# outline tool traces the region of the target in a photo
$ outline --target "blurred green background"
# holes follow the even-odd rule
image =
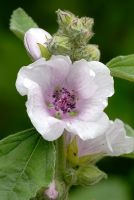
[[[95,18],[95,24],[94,29],[95,35],[91,42],[99,45],[101,50],[101,60],[105,63],[117,55],[125,55],[134,53],[134,0],[108,0],[110,1],[102,0],[46,0],[28,0],[30,1],[22,0],[16,0],[12,1],[8,0],[0,0],[0,120],[0,138],[4,137],[9,134],[28,128],[32,126],[27,116],[24,103],[25,101],[25,97],[21,97],[17,92],[15,88],[15,82],[17,73],[20,67],[28,64],[31,62],[26,53],[23,43],[12,34],[9,30],[9,19],[13,10],[19,7],[23,8],[32,16],[39,26],[43,28],[52,34],[57,30],[56,16],[55,11],[59,8],[69,10],[80,16],[89,16]],[[82,199],[87,200],[133,200],[134,198],[134,161],[123,158],[109,158],[102,161],[98,164],[102,170],[108,173],[110,178],[106,181],[104,181],[99,184],[88,189],[78,188],[73,188],[70,199],[73,200],[77,199],[78,200]],[[111,119],[119,118],[134,127],[134,119],[133,121],[134,113],[134,84],[123,80],[115,79],[115,94],[109,101],[109,105],[106,111],[109,115]]]

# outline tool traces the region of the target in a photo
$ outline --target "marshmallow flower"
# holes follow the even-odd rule
[[[40,28],[31,28],[25,33],[24,40],[24,44],[27,51],[31,56],[34,59],[32,60],[36,60],[42,57],[41,52],[39,45],[40,44],[44,46],[45,47],[47,47],[48,42],[50,41],[52,37],[49,33],[44,30]]]
[[[18,91],[21,95],[27,95],[28,99],[26,105],[28,114],[34,126],[44,139],[51,141],[56,139],[61,136],[64,130],[65,129],[73,134],[78,135],[81,139],[85,140],[97,137],[97,136],[102,134],[109,125],[109,119],[103,111],[107,105],[107,101],[108,97],[112,96],[114,92],[113,85],[113,78],[111,77],[109,69],[103,64],[99,62],[95,61],[88,62],[83,59],[72,63],[68,56],[52,56],[50,60],[46,61],[46,60],[42,58],[33,63],[28,66],[22,67],[19,72],[16,83],[16,87]]]
[[[117,119],[113,122],[112,120],[109,125],[109,126],[102,135],[94,139],[90,139],[85,141],[81,140],[77,135],[76,140],[76,141],[78,152],[78,158],[95,154],[99,154],[107,156],[119,156],[123,154],[127,154],[133,152],[134,150],[134,138],[126,135],[126,131],[125,129],[122,121],[118,119]],[[66,142],[67,146],[70,144],[74,137],[70,134],[68,133],[66,136]]]

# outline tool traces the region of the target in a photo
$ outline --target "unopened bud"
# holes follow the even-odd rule
[[[77,183],[78,185],[87,186],[93,185],[97,183],[102,179],[107,177],[107,175],[96,167],[97,166],[91,165],[90,166],[80,167],[77,171]]]
[[[67,169],[64,174],[64,178],[66,183],[68,184],[72,183],[70,184],[75,185],[77,181],[76,170],[72,168],[68,169]]]
[[[50,34],[44,30],[40,28],[33,28],[29,29],[25,34],[24,39],[24,44],[26,48],[27,51],[34,60],[36,60],[44,56],[45,58],[45,55],[42,55],[42,53],[39,45],[43,46],[42,48],[44,47],[45,48],[47,47],[50,40],[52,38]]]
[[[92,28],[94,24],[94,19],[92,18],[87,17],[83,17],[79,19],[81,20],[81,22],[86,29],[90,31],[92,31]]]
[[[77,60],[84,59],[88,61],[94,61],[92,60],[99,61],[100,57],[100,50],[99,50],[97,45],[93,45],[89,44],[89,45],[84,46],[80,48],[77,48],[74,53],[74,59]]]
[[[65,27],[69,25],[72,21],[75,16],[74,14],[68,11],[63,11],[59,9],[55,12],[57,13],[58,20],[57,18],[58,23],[61,28],[65,29]]]
[[[67,31],[70,36],[70,38],[71,36],[80,47],[81,45],[82,44],[87,44],[88,42],[92,37],[94,35],[92,31],[93,21],[93,19],[89,18],[75,18],[72,22],[67,28],[68,28]],[[89,26],[86,25],[89,24]]]
[[[55,181],[53,181],[49,186],[49,187],[45,192],[45,196],[46,194],[48,198],[52,200],[53,200],[57,199],[58,195],[58,191],[56,189]]]
[[[72,46],[71,45],[70,39],[66,36],[64,36],[54,35],[48,47],[51,53],[55,55],[60,55],[58,54],[65,55],[70,55]]]

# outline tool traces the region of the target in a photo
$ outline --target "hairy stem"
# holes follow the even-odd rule
[[[56,152],[56,158],[55,175],[56,183],[56,187],[59,193],[58,199],[56,200],[67,200],[68,198],[68,188],[69,190],[68,184],[67,186],[64,180],[64,175],[66,168],[66,163],[65,146],[65,139],[64,134],[55,142]]]
[[[65,150],[64,141],[64,133],[58,140],[57,139],[55,143],[56,151],[56,160],[55,173],[56,179],[61,180],[63,180],[63,178],[66,166]]]

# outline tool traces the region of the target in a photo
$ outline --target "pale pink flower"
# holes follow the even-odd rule
[[[86,141],[80,140],[82,139],[77,136],[76,135],[76,140],[78,151],[78,157],[79,157],[96,154],[100,154],[110,156],[119,156],[123,154],[127,154],[133,152],[134,150],[134,138],[126,135],[126,131],[125,129],[122,121],[118,119],[117,119],[113,122],[111,121],[108,128],[105,130],[104,134],[103,134],[96,138],[87,140]],[[66,136],[66,141],[67,145],[71,143],[71,142],[74,137],[73,135],[68,133]]]
[[[40,28],[31,28],[25,33],[24,40],[24,44],[28,53],[29,53],[34,60],[36,60],[42,57],[41,52],[39,46],[39,44],[44,45],[42,46],[47,47],[48,43],[52,37],[48,32]]]
[[[54,200],[58,197],[58,191],[56,189],[55,182],[54,180],[51,184],[50,182],[49,188],[45,191],[45,195],[47,195],[49,199]]]
[[[42,58],[33,63],[28,66],[25,66],[21,68],[18,74],[16,85],[18,92],[22,95],[27,95],[28,99],[26,105],[28,114],[34,126],[41,135],[47,140],[51,141],[56,139],[61,136],[64,130],[65,129],[70,132],[77,135],[84,140],[97,137],[97,136],[102,134],[109,124],[109,120],[107,116],[103,111],[107,105],[107,101],[108,97],[112,96],[114,92],[113,82],[113,78],[111,77],[109,69],[103,64],[97,61],[93,61],[89,62],[83,59],[72,63],[68,56],[59,56],[52,56],[50,60],[46,61],[46,60]]]

